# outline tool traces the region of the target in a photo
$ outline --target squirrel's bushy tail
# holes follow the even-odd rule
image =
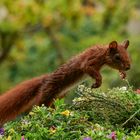
[[[24,82],[12,89],[0,96],[0,126],[1,126],[6,122],[14,119],[20,114],[27,111],[32,108],[33,105],[35,105],[39,104],[40,99],[42,95],[41,96],[41,92],[39,95],[39,90],[41,86],[43,81],[47,75],[43,75],[43,76],[38,77]]]

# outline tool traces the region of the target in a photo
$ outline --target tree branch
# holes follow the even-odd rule
[[[0,43],[1,48],[0,53],[0,64],[4,63],[3,62],[8,56],[10,52],[13,47],[13,45],[15,42],[17,35],[17,33],[16,32],[10,33],[12,34],[4,33],[1,32],[0,34],[0,38],[1,44]]]

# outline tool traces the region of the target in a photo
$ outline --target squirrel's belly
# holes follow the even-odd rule
[[[70,84],[66,87],[64,87],[64,88],[59,94],[57,97],[60,98],[64,97],[66,93],[70,90],[75,87],[82,82],[88,77],[87,74],[84,74],[83,76],[74,82]]]

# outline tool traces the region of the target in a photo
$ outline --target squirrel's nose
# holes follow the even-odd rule
[[[125,69],[125,70],[129,70],[130,68],[130,64],[128,64]]]

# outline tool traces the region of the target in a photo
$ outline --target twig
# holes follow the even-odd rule
[[[129,119],[128,119],[121,125],[122,127],[130,121],[140,110],[140,109],[138,110],[132,115],[131,115]]]

